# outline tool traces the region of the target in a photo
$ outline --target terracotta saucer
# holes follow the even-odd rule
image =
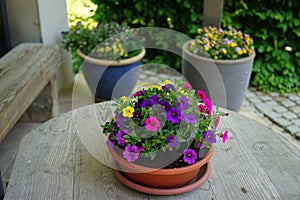
[[[208,178],[211,172],[211,165],[209,161],[207,164],[202,167],[201,168],[199,172],[197,177],[196,177],[186,185],[178,188],[166,189],[161,189],[149,187],[141,185],[138,184],[129,180],[119,171],[115,169],[113,169],[113,171],[117,179],[126,186],[134,190],[145,193],[155,195],[172,195],[185,193],[191,191],[195,189],[204,183]]]

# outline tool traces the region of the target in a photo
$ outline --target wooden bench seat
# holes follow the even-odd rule
[[[46,45],[38,43],[22,43],[3,56],[0,60],[0,143],[5,136],[15,124],[43,90],[48,87],[53,87],[56,72],[61,63],[61,60],[59,50],[55,45]],[[53,100],[51,102],[57,102],[57,92],[54,88],[50,95]]]

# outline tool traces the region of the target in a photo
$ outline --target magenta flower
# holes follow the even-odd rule
[[[202,145],[201,141],[197,141],[196,148],[200,148]]]
[[[185,149],[184,152],[183,158],[184,162],[189,163],[187,164],[191,164],[195,163],[195,162],[197,158],[197,153],[192,149]]]
[[[139,150],[136,145],[131,146],[129,143],[125,148],[125,151],[123,153],[123,157],[129,162],[133,162],[138,159],[139,155]]]
[[[222,138],[222,142],[225,143],[227,141],[228,137],[228,130],[227,130],[223,133]]]
[[[200,104],[196,106],[196,110],[202,113],[204,113],[206,110],[206,106],[204,104]]]
[[[207,98],[205,93],[203,91],[199,90],[197,90],[197,95],[198,99],[203,100]]]
[[[220,116],[217,116],[217,117],[214,122],[213,128],[216,129],[217,129],[218,126],[220,121]]]
[[[150,131],[154,132],[158,131],[157,130],[160,125],[160,122],[157,120],[158,119],[152,116],[151,116],[145,120],[145,128]]]
[[[213,105],[212,104],[208,98],[204,99],[203,101],[207,109],[208,114],[211,116],[212,116]]]
[[[208,130],[204,132],[203,135],[205,141],[210,144],[215,143],[216,143],[216,137],[212,130]]]
[[[166,142],[167,142],[169,147],[176,147],[177,143],[177,139],[176,136],[172,135],[170,135],[166,138]]]
[[[142,90],[139,90],[132,95],[134,97],[135,97],[143,95],[143,94]]]
[[[187,114],[182,116],[183,121],[187,123],[194,124],[198,122],[197,117],[196,119],[195,115],[191,114]]]
[[[179,123],[182,117],[182,115],[181,111],[176,109],[177,108],[171,108],[167,111],[166,116],[166,120],[172,122],[173,124],[178,123]]]
[[[192,91],[192,86],[187,82],[186,81],[183,85],[183,88],[187,89],[188,91]]]

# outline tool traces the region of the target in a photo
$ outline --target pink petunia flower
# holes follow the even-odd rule
[[[212,116],[213,105],[212,104],[208,98],[204,99],[203,101],[207,109],[208,114],[211,116]]]
[[[203,100],[207,98],[205,92],[201,91],[202,90],[197,90],[197,95],[198,99]]]
[[[228,130],[227,130],[223,133],[222,138],[222,142],[225,143],[228,138]]]
[[[158,131],[157,130],[160,125],[160,122],[157,120],[158,119],[152,116],[151,116],[145,120],[145,128],[150,131],[154,132]]]
[[[217,117],[214,122],[213,128],[216,129],[217,129],[218,126],[220,121],[220,116],[217,116]]]
[[[192,86],[187,82],[186,81],[183,85],[183,87],[189,91],[192,91]]]

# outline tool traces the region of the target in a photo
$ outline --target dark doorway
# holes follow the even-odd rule
[[[0,57],[1,57],[8,52],[11,48],[12,47],[10,38],[9,34],[9,30],[7,18],[6,5],[6,0],[0,0]]]

